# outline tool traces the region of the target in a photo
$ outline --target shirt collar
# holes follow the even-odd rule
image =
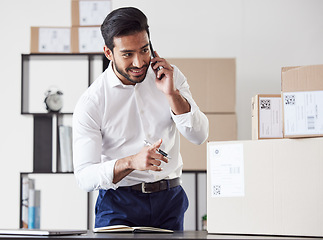
[[[111,87],[124,86],[125,86],[116,75],[113,70],[112,64],[111,60],[108,66],[107,73],[107,78]]]

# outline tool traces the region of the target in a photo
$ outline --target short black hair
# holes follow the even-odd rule
[[[101,26],[101,32],[105,42],[105,44],[112,52],[114,47],[114,37],[118,37],[130,35],[142,31],[146,31],[149,38],[149,28],[147,18],[143,12],[136,8],[132,7],[126,7],[120,8],[115,10],[108,14]]]

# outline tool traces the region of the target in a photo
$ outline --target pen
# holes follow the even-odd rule
[[[157,151],[157,152],[161,154],[165,157],[169,159],[171,159],[170,155],[169,157],[167,153],[162,150],[158,148]],[[146,140],[144,140],[144,142],[147,146],[151,146],[152,144]]]

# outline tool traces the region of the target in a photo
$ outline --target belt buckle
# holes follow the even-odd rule
[[[146,188],[146,183],[141,183],[141,187],[142,193],[152,193],[152,191],[147,191]]]

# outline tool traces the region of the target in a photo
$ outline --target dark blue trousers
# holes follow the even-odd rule
[[[107,190],[100,190],[97,200],[95,210],[95,227],[100,227],[114,225],[141,226],[146,226],[183,231],[184,214],[188,207],[188,199],[185,192],[181,186],[177,186],[163,191],[152,193],[143,193],[130,189],[130,187],[122,187],[115,190],[111,189]]]

